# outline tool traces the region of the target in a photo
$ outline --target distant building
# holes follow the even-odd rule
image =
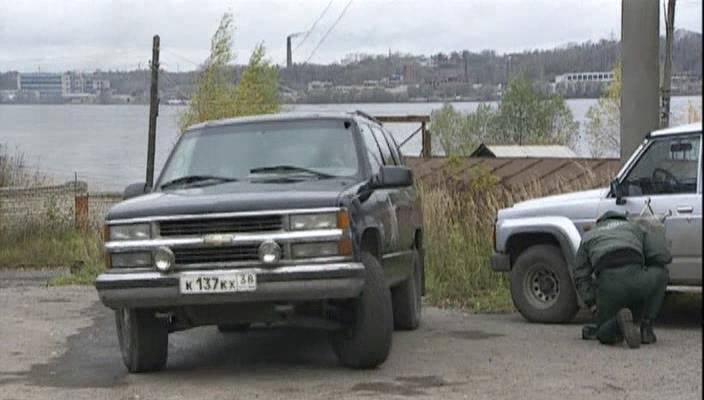
[[[328,89],[333,87],[333,86],[332,82],[328,81],[312,81],[308,83],[308,91],[318,91]]]
[[[19,73],[17,76],[17,85],[18,91],[29,93],[33,93],[36,97],[46,99],[54,99],[61,98],[63,92],[62,75],[57,73],[47,73],[37,72],[35,73]]]
[[[555,83],[588,82],[610,82],[613,80],[614,76],[613,72],[580,72],[576,73],[569,73],[555,76]]]
[[[403,81],[408,82],[415,82],[416,80],[416,70],[414,65],[412,64],[405,64],[407,65],[403,65],[402,75],[403,79]]]
[[[489,145],[481,143],[475,151],[470,154],[470,157],[508,158],[578,158],[577,154],[566,146],[558,145]]]

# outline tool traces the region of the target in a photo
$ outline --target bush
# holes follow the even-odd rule
[[[511,79],[504,92],[501,100],[496,108],[486,104],[480,104],[475,111],[467,113],[456,112],[449,103],[432,113],[430,129],[438,139],[446,155],[468,156],[482,142],[493,144],[515,144],[519,145],[538,144],[557,144],[568,145],[573,143],[578,133],[579,124],[575,121],[563,98],[557,95],[544,93],[536,89],[531,81],[520,77]]]

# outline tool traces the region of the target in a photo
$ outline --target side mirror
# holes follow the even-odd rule
[[[147,186],[145,182],[141,182],[139,183],[135,183],[128,185],[125,189],[123,193],[123,200],[129,199],[135,197],[143,195],[151,191],[151,188]]]
[[[413,185],[413,179],[412,172],[409,168],[401,166],[382,166],[380,169],[378,174],[372,182],[372,188],[384,188],[405,187]]]
[[[611,194],[615,197],[617,205],[622,205],[626,203],[625,198],[625,189],[623,185],[619,181],[617,177],[610,182],[610,188]]]

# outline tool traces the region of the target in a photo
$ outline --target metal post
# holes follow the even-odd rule
[[[621,41],[622,71],[621,114],[620,125],[621,147],[621,161],[624,162],[637,147],[648,132],[659,128],[659,0],[622,0],[622,37]]]
[[[422,158],[428,158],[432,156],[432,148],[430,132],[427,128],[425,120],[421,124],[422,145],[421,154]]]
[[[151,65],[151,77],[150,100],[149,116],[148,139],[147,160],[146,181],[146,185],[149,189],[153,186],[154,174],[155,143],[156,127],[159,103],[158,94],[158,81],[160,40],[159,35],[153,36],[153,45]]]
[[[666,35],[665,48],[665,56],[664,69],[662,78],[661,101],[660,127],[664,128],[669,126],[671,87],[672,48],[674,32],[674,24],[675,6],[676,0],[668,0],[665,12]]]

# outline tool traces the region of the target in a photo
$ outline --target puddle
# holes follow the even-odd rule
[[[501,334],[486,332],[479,330],[465,330],[463,331],[453,331],[449,332],[449,336],[460,339],[471,340],[481,340],[488,339],[505,336],[505,335]]]
[[[350,390],[354,392],[364,392],[363,394],[372,396],[381,394],[402,396],[406,397],[421,396],[428,395],[427,390],[452,385],[456,385],[461,383],[449,383],[439,376],[429,375],[431,376],[419,376],[397,377],[393,382],[387,381],[380,381],[361,383],[354,385]]]
[[[68,337],[65,346],[66,350],[63,354],[51,358],[46,364],[34,364],[29,370],[15,375],[30,385],[46,387],[77,388],[104,388],[122,385],[127,372],[122,363],[114,329],[114,319],[112,311],[106,308],[101,303],[97,302],[84,311],[84,315],[91,317],[93,322],[90,326],[81,329],[75,334]]]

